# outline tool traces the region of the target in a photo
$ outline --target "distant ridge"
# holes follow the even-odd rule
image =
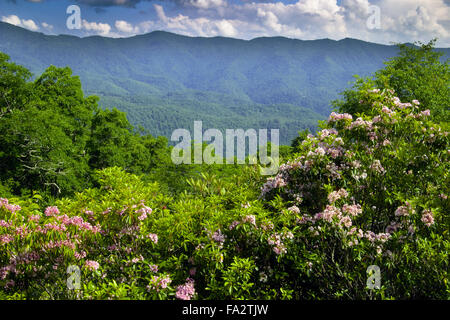
[[[169,136],[175,128],[192,129],[193,120],[203,120],[204,128],[280,128],[281,143],[288,144],[296,135],[298,130],[307,128],[314,129],[318,119],[324,119],[330,111],[330,101],[338,97],[338,93],[345,89],[355,74],[365,76],[381,68],[384,61],[397,54],[397,48],[392,45],[377,44],[349,38],[338,40],[325,39],[315,40],[300,40],[281,37],[263,37],[247,40],[219,37],[189,37],[159,30],[127,38],[109,38],[94,36],[81,38],[69,35],[47,35],[0,22],[0,51],[7,53],[13,61],[30,69],[35,75],[39,75],[50,65],[71,67],[75,75],[79,75],[86,93],[100,96],[102,106],[126,111],[131,122],[135,125],[141,125],[155,135]],[[448,58],[450,49],[438,49],[445,52]]]

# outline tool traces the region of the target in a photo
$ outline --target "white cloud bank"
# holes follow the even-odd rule
[[[153,4],[156,15],[156,19],[135,23],[118,19],[113,26],[107,23],[82,21],[82,28],[87,36],[94,34],[111,37],[125,37],[157,30],[163,30],[189,36],[202,36],[206,37],[221,36],[248,39],[265,36],[282,36],[307,40],[322,38],[339,39],[348,37],[381,43],[424,41],[437,37],[439,46],[450,47],[450,0],[341,0],[339,4],[336,0],[299,0],[295,3],[287,4],[280,2],[273,2],[250,0],[232,4],[224,0],[185,0],[184,13],[167,14],[163,5]],[[2,21],[23,26],[31,30],[40,28],[31,20],[22,20],[16,16],[2,17]],[[368,28],[368,21],[371,17],[373,6],[379,8],[379,28]]]
[[[121,36],[125,36],[149,32],[155,30],[163,30],[190,36],[221,36],[248,39],[264,36],[282,36],[307,40],[321,38],[340,39],[348,37],[386,44],[397,42],[427,41],[435,37],[439,38],[438,45],[446,47],[450,46],[450,6],[448,1],[442,0],[342,0],[339,5],[336,0],[301,0],[292,4],[285,4],[281,2],[244,2],[240,4],[230,4],[223,0],[190,0],[189,4],[198,10],[192,12],[190,16],[179,13],[172,16],[166,14],[163,6],[155,4],[154,8],[158,19],[141,22],[135,25],[124,21],[117,21],[116,26]],[[368,20],[374,18],[373,5],[380,9],[379,28],[368,28]]]
[[[16,15],[11,15],[7,16],[2,16],[1,21],[4,22],[17,26],[23,27],[28,29],[32,31],[38,31],[39,27],[34,21],[30,19],[26,20],[27,19],[21,19]]]

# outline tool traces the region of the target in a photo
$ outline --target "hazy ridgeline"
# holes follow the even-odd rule
[[[308,41],[289,39],[281,37],[259,38],[249,41],[219,37],[213,38],[192,38],[164,32],[154,32],[129,38],[116,39],[97,37],[80,38],[65,35],[51,36],[33,32],[0,22],[0,51],[7,53],[13,61],[30,69],[35,75],[39,75],[50,65],[61,67],[68,66],[80,77],[85,94],[99,95],[101,106],[107,108],[117,107],[120,111],[125,111],[131,124],[144,126],[154,136],[162,135],[169,137],[173,129],[182,128],[192,130],[194,120],[202,120],[205,128],[215,128],[222,130],[229,128],[280,128],[280,142],[288,145],[300,129],[316,129],[317,120],[326,118],[331,110],[330,101],[337,98],[339,92],[346,88],[354,75],[366,76],[382,67],[384,60],[397,54],[397,47],[377,44],[351,39],[336,41],[327,39]]]

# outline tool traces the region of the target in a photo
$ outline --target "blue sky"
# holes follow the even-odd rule
[[[158,30],[163,30],[191,36],[222,36],[247,39],[263,36],[282,36],[307,40],[322,38],[339,39],[350,37],[380,43],[427,41],[435,37],[439,38],[438,45],[444,47],[450,47],[450,0],[285,0],[281,1],[267,0],[167,0],[163,1],[143,0],[0,0],[0,20],[35,31],[51,34],[70,34],[80,36],[100,35],[110,37],[126,37]],[[69,16],[66,12],[68,5],[79,5],[81,12],[81,30],[71,30],[66,27],[66,21]]]

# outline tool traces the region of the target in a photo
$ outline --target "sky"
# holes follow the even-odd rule
[[[0,0],[0,20],[34,31],[55,35],[60,34],[69,34],[82,37],[96,35],[108,37],[127,37],[162,30],[184,35],[208,37],[222,36],[249,40],[257,37],[278,36],[307,40],[327,38],[337,40],[350,37],[367,41],[386,44],[421,41],[426,43],[433,38],[438,38],[438,47],[450,47],[450,0],[265,0],[165,0],[161,1],[147,0]],[[79,6],[79,29],[68,29],[67,20],[74,21],[74,11],[66,12],[70,5]]]

